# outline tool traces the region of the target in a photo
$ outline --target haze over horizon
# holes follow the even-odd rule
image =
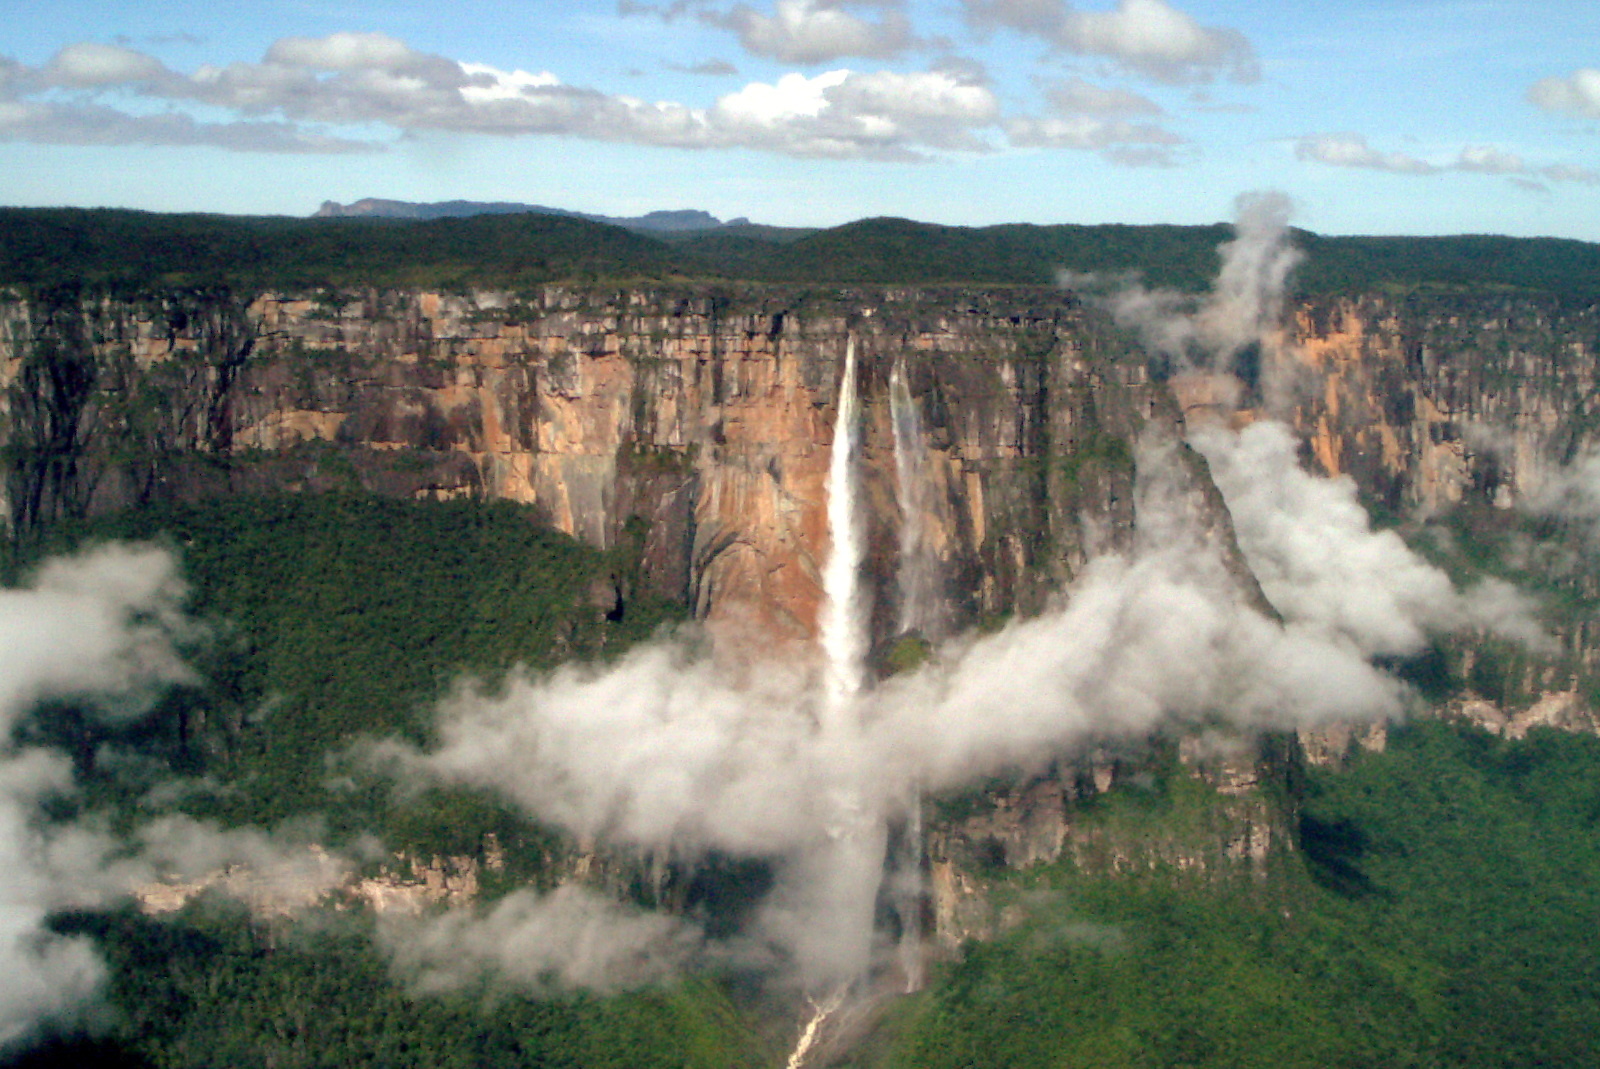
[[[1570,0],[1529,3],[1377,0],[1338,6],[1193,0],[963,0],[946,6],[915,0],[634,0],[507,6],[470,0],[445,17],[413,0],[380,0],[317,10],[280,0],[146,5],[80,0],[24,9],[16,1],[0,35],[0,203],[309,216],[323,200],[519,201],[617,217],[685,207],[777,225],[824,226],[885,214],[944,224],[1219,222],[1241,190],[1280,188],[1296,202],[1295,224],[1326,234],[1498,233],[1600,240],[1600,8]]]

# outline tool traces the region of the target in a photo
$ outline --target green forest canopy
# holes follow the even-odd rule
[[[117,209],[0,209],[0,283],[32,289],[74,285],[134,295],[181,287],[219,287],[242,291],[340,286],[520,287],[560,281],[732,280],[805,284],[918,284],[1053,285],[1061,272],[1137,273],[1148,283],[1197,291],[1217,274],[1217,247],[1232,236],[1231,226],[1012,224],[968,229],[880,217],[815,231],[739,225],[660,238],[581,219],[536,214],[492,215],[423,221],[159,214]],[[1560,239],[1474,235],[1443,237],[1327,237],[1297,230],[1295,243],[1308,254],[1293,283],[1302,294],[1468,288],[1554,294],[1585,299],[1600,297],[1600,244]]]

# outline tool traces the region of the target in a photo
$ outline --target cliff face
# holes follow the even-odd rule
[[[0,432],[9,462],[2,513],[19,534],[59,518],[149,501],[254,489],[356,486],[398,496],[486,495],[535,504],[554,526],[603,547],[642,536],[648,580],[711,617],[753,613],[782,633],[803,636],[814,627],[819,561],[826,553],[824,482],[846,337],[858,339],[866,420],[863,469],[878,574],[888,575],[901,523],[889,376],[902,360],[927,449],[919,523],[958,618],[1030,608],[1037,574],[1058,581],[1131,523],[1131,444],[1151,420],[1166,424],[1235,390],[1212,379],[1151,383],[1142,355],[1061,291],[695,289],[626,291],[550,287],[534,294],[385,291],[306,297],[179,294],[141,302],[56,298],[0,300]],[[1467,501],[1505,509],[1540,498],[1590,444],[1599,409],[1600,308],[1529,297],[1448,296],[1312,301],[1293,307],[1269,377],[1268,410],[1294,424],[1315,467],[1354,478],[1372,503],[1393,514],[1438,513]],[[886,584],[879,600],[890,614],[894,591]]]
[[[1396,513],[1417,509],[1435,513],[1473,499],[1504,508],[1542,494],[1559,471],[1591,443],[1600,397],[1596,395],[1600,308],[1531,297],[1434,296],[1403,299],[1369,298],[1307,303],[1294,310],[1286,352],[1293,420],[1319,467],[1329,474],[1348,473],[1380,504]]]
[[[964,292],[613,292],[550,288],[530,297],[379,291],[322,301],[266,294],[247,302],[185,294],[142,305],[98,301],[10,302],[0,306],[0,387],[5,387],[4,434],[12,457],[6,513],[20,535],[53,519],[145,502],[274,487],[329,488],[350,485],[401,496],[485,495],[534,504],[554,526],[602,547],[641,540],[646,582],[689,601],[710,621],[754,618],[768,634],[800,638],[814,631],[826,545],[825,480],[846,338],[857,338],[866,424],[863,449],[881,633],[895,614],[892,577],[900,517],[889,385],[893,363],[903,361],[927,441],[920,527],[956,621],[1036,605],[1044,591],[1027,576],[1062,576],[1131,518],[1129,443],[1162,402],[1139,360],[1058,291],[991,296]],[[1076,457],[1068,469],[1045,458]]]
[[[357,488],[403,497],[485,496],[529,503],[560,530],[639,557],[641,581],[685,601],[726,635],[799,642],[815,633],[827,547],[826,482],[844,349],[856,339],[864,420],[861,472],[876,639],[881,646],[907,626],[896,572],[906,531],[914,527],[943,621],[954,630],[1003,613],[1032,613],[1093,554],[1131,542],[1135,444],[1151,428],[1177,434],[1186,415],[1254,399],[1257,414],[1288,416],[1313,467],[1353,478],[1368,501],[1393,517],[1440,515],[1462,506],[1508,516],[1548,498],[1594,441],[1600,308],[1499,295],[1302,302],[1243,382],[1219,376],[1153,381],[1145,357],[1100,315],[1061,291],[685,289],[618,290],[553,286],[532,294],[374,291],[325,296],[176,294],[143,303],[64,297],[0,301],[0,436],[8,463],[2,512],[21,539],[57,519],[148,502],[261,490]],[[1181,839],[1165,840],[1082,819],[1073,804],[1119,779],[1110,759],[1017,786],[979,811],[944,820],[929,845],[933,919],[946,946],[994,928],[982,888],[985,868],[1071,859],[1120,872],[1159,864],[1208,871],[1232,865],[1258,872],[1293,836],[1291,815],[1265,801],[1259,782],[1296,758],[1242,754],[1222,761],[1179,752],[1179,761],[1222,799]],[[1568,660],[1527,670],[1525,709],[1498,695],[1456,696],[1454,713],[1514,734],[1530,724],[1594,725],[1575,671],[1594,669],[1600,644],[1585,613],[1556,623]],[[899,366],[915,410],[920,445],[916,494],[908,494],[892,383]],[[1201,463],[1191,472],[1193,512],[1225,550],[1233,543],[1225,506]],[[1579,597],[1595,598],[1593,569],[1578,567],[1560,581]],[[1334,759],[1351,739],[1303,739],[1310,757]],[[1261,595],[1233,548],[1232,559],[1248,597]]]
[[[1438,532],[1433,541],[1447,556],[1506,570],[1545,598],[1547,625],[1562,651],[1554,660],[1512,658],[1505,687],[1478,683],[1477,692],[1454,698],[1443,711],[1496,731],[1519,735],[1532,723],[1588,731],[1596,721],[1592,680],[1600,665],[1600,634],[1593,609],[1600,592],[1595,563],[1600,502],[1600,465],[1593,464],[1600,399],[1600,306],[1536,297],[1436,295],[1401,299],[1376,297],[1308,303],[1295,309],[1272,372],[1280,388],[1276,414],[1289,416],[1312,467],[1353,478],[1372,508],[1414,533]],[[1466,668],[1486,666],[1481,651],[1468,647],[1457,653]]]

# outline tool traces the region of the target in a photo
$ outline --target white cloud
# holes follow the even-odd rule
[[[265,57],[265,63],[322,71],[355,72],[377,70],[396,72],[424,69],[440,62],[438,58],[415,52],[401,40],[379,33],[338,32],[322,38],[289,37],[278,40],[269,47]]]
[[[1594,169],[1571,165],[1551,165],[1538,170],[1537,174],[1544,178],[1558,182],[1573,182],[1590,185],[1600,184],[1600,172]]]
[[[94,78],[96,91],[130,90],[171,107],[194,103],[236,111],[256,121],[204,123],[179,110],[135,114],[99,101],[30,100],[27,88],[36,72],[18,65],[2,69],[12,99],[0,112],[0,138],[74,144],[202,144],[256,151],[337,152],[382,150],[384,143],[336,136],[333,128],[374,124],[399,132],[442,130],[514,136],[557,135],[691,149],[750,148],[787,155],[849,158],[919,159],[937,151],[983,151],[999,115],[998,101],[981,80],[955,66],[912,73],[833,71],[809,77],[793,72],[772,83],[751,83],[703,109],[668,101],[655,102],[563,84],[551,72],[512,71],[415,52],[399,40],[376,34],[336,34],[326,38],[286,38],[271,46],[263,62],[199,67],[191,76],[172,72],[130,50],[118,49],[114,58],[78,63],[82,79]]]
[[[1550,77],[1541,80],[1528,89],[1528,98],[1534,105],[1548,111],[1572,113],[1585,118],[1600,118],[1600,69],[1582,68],[1565,77]]]
[[[0,101],[0,141],[72,145],[167,145],[204,146],[244,152],[332,154],[380,152],[382,146],[370,142],[332,136],[291,123],[272,121],[201,122],[186,114],[172,112],[146,115],[132,115],[116,109],[97,105]]]
[[[725,12],[709,12],[702,16],[709,22],[734,30],[746,51],[785,62],[805,65],[830,62],[845,57],[883,58],[901,54],[915,43],[907,17],[898,10],[886,10],[878,21],[869,21],[851,13],[835,0],[777,0],[772,15],[764,14],[742,3]]]
[[[1457,170],[1500,175],[1525,174],[1528,169],[1522,158],[1513,153],[1506,152],[1493,146],[1476,145],[1463,148],[1454,165]]]
[[[797,73],[783,74],[776,83],[752,83],[719,99],[716,105],[716,115],[732,124],[752,124],[771,128],[797,119],[815,119],[829,107],[826,92],[842,84],[850,75],[850,71],[841,69],[810,77]]]
[[[1010,144],[1022,147],[1049,147],[1100,151],[1117,162],[1137,162],[1155,165],[1168,165],[1176,161],[1170,149],[1185,142],[1183,138],[1155,124],[1130,122],[1120,119],[1106,119],[1088,115],[1013,120],[1005,125]],[[1139,156],[1117,155],[1133,147],[1149,150]]]
[[[720,99],[705,117],[708,139],[722,145],[750,145],[798,155],[910,157],[925,149],[979,151],[985,147],[979,134],[998,120],[998,103],[991,90],[949,71],[859,73],[839,70],[810,77],[789,73],[773,84],[755,83]]]
[[[1188,14],[1160,0],[1119,0],[1110,11],[1080,11],[1063,0],[962,0],[969,22],[980,28],[1006,28],[1040,37],[1055,47],[1076,54],[1105,57],[1128,70],[1165,84],[1199,84],[1224,77],[1241,82],[1257,81],[1260,72],[1253,48],[1243,34],[1233,29],[1203,26]]]
[[[1351,133],[1332,133],[1314,135],[1301,138],[1295,144],[1296,158],[1335,166],[1376,170],[1415,175],[1436,173],[1437,167],[1416,157],[1396,152],[1386,153],[1373,149],[1362,135]]]
[[[93,899],[107,891],[105,869],[113,841],[93,829],[48,823],[41,815],[41,803],[72,788],[71,764],[59,753],[17,746],[12,732],[37,700],[75,697],[110,717],[138,713],[157,686],[187,677],[171,641],[186,629],[180,610],[183,589],[170,556],[158,550],[110,546],[46,564],[25,588],[0,591],[0,971],[0,1049],[21,1038],[48,1019],[69,1015],[94,995],[104,970],[87,942],[50,933],[43,925],[49,911]]]
[[[1373,170],[1405,175],[1420,176],[1454,172],[1505,176],[1520,184],[1538,187],[1537,178],[1555,182],[1600,183],[1600,172],[1571,165],[1532,166],[1521,156],[1492,145],[1469,145],[1462,148],[1454,159],[1447,163],[1436,163],[1404,153],[1380,151],[1370,146],[1364,136],[1353,133],[1329,133],[1301,137],[1294,144],[1297,159],[1334,166]]]
[[[1534,616],[1534,603],[1507,585],[1493,580],[1459,593],[1444,573],[1415,555],[1393,531],[1373,531],[1350,478],[1317,478],[1299,467],[1297,441],[1284,425],[1263,421],[1236,433],[1212,429],[1195,435],[1194,444],[1206,455],[1213,477],[1226,499],[1240,546],[1268,598],[1291,621],[1304,621],[1354,642],[1364,655],[1408,655],[1423,649],[1427,634],[1477,626],[1539,649],[1549,644]]]
[[[1130,166],[1170,166],[1178,162],[1174,149],[1187,140],[1154,122],[1132,121],[1131,116],[1160,115],[1163,109],[1147,98],[1125,90],[1104,88],[1075,77],[1046,86],[1045,93],[1054,115],[1013,119],[1004,124],[1009,142],[1017,147],[1043,147],[1095,151],[1113,162]]]
[[[86,42],[71,45],[59,51],[43,68],[42,73],[49,84],[79,88],[154,81],[169,74],[164,65],[152,57],[124,47]]]
[[[463,63],[459,65],[468,78],[460,91],[463,99],[470,104],[476,105],[495,100],[516,99],[527,95],[528,91],[560,85],[559,79],[549,71],[534,73],[521,70],[506,72],[484,64]]]
[[[1054,109],[1061,113],[1123,117],[1142,115],[1160,115],[1164,111],[1158,104],[1144,96],[1126,90],[1097,86],[1078,77],[1049,84],[1044,93]]]

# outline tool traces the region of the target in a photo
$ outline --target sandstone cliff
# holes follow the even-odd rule
[[[801,638],[814,630],[826,544],[824,485],[842,349],[853,332],[862,350],[867,494],[877,575],[889,576],[898,517],[887,376],[901,358],[923,412],[928,451],[925,529],[959,620],[1036,606],[1045,591],[1034,575],[1059,580],[1130,516],[1128,444],[1164,402],[1138,357],[1061,292],[792,291],[599,291],[552,287],[531,295],[373,292],[306,297],[178,294],[140,305],[99,300],[11,301],[0,306],[0,384],[10,469],[5,513],[20,536],[54,519],[154,500],[273,488],[361,488],[401,496],[484,495],[534,504],[552,525],[603,548],[636,537],[646,580],[711,620],[755,617],[769,634]],[[878,597],[881,630],[895,610],[887,582]]]
[[[69,294],[0,300],[0,436],[7,462],[5,522],[24,541],[55,520],[148,502],[271,489],[359,489],[402,497],[478,496],[527,502],[558,529],[637,558],[639,578],[729,634],[803,642],[816,630],[827,541],[825,484],[843,352],[850,336],[857,342],[865,423],[862,467],[876,640],[882,648],[901,628],[895,558],[906,523],[916,523],[953,629],[1010,613],[1031,614],[1093,554],[1130,543],[1137,441],[1152,429],[1172,437],[1202,410],[1244,403],[1234,418],[1288,417],[1312,466],[1354,479],[1368,504],[1391,521],[1420,525],[1460,509],[1558,524],[1573,556],[1551,582],[1585,604],[1596,596],[1580,517],[1548,503],[1593,446],[1600,308],[1502,294],[1324,300],[1294,304],[1280,339],[1233,378],[1164,380],[1104,315],[1058,290],[549,287],[534,292],[449,294],[401,290],[238,295],[185,292],[133,303]],[[994,791],[985,810],[948,819],[931,840],[932,912],[947,945],[993,928],[980,892],[984,868],[1073,858],[1117,871],[1157,864],[1204,870],[1236,863],[1256,872],[1293,837],[1292,814],[1264,803],[1261,783],[1288,774],[1294,754],[1204,756],[1177,754],[1226,801],[1186,840],[1139,839],[1082,819],[1073,804],[1117,781],[1111,758]],[[1564,656],[1516,665],[1518,686],[1454,695],[1449,711],[1511,734],[1538,723],[1582,728],[1596,721],[1586,692],[1599,648],[1586,608],[1554,621]],[[924,437],[919,516],[902,514],[890,378],[901,363]],[[1220,496],[1199,464],[1188,488],[1196,516],[1227,551],[1252,598],[1261,594],[1239,559]],[[1311,757],[1334,759],[1352,738],[1306,738]],[[1453,653],[1463,674],[1483,655],[1466,647]]]

